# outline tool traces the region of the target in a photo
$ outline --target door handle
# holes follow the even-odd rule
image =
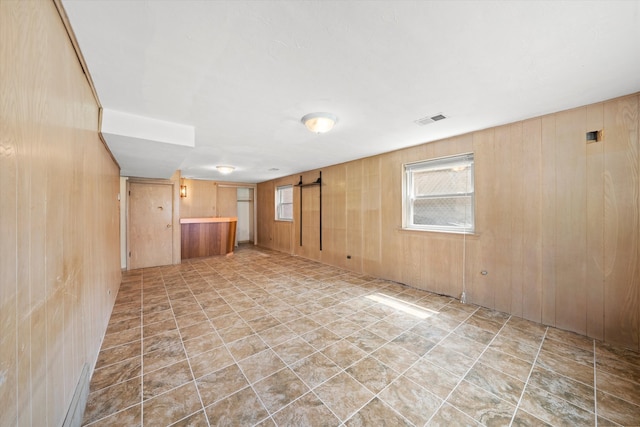
[[[166,227],[166,228],[170,228],[173,226],[171,224],[167,224]]]

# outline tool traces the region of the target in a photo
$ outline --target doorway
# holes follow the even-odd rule
[[[129,182],[129,236],[128,269],[134,269],[173,264],[173,185],[169,184]]]

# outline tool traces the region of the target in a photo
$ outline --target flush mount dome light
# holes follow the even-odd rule
[[[217,167],[215,168],[222,174],[229,174],[234,171],[235,167],[231,166],[224,165],[215,166]]]
[[[306,126],[309,131],[316,133],[324,133],[329,131],[333,128],[337,121],[337,117],[331,113],[321,112],[317,112],[308,114],[301,118],[301,122]]]

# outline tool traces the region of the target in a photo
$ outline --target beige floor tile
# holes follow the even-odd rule
[[[137,427],[141,426],[142,417],[141,416],[141,404],[137,404],[107,417],[99,420],[89,425],[92,427],[119,427],[126,426]]]
[[[403,375],[393,382],[379,394],[380,399],[396,410],[415,425],[424,425],[438,409],[442,405],[442,400],[419,385],[413,382]]]
[[[253,385],[254,389],[269,412],[273,414],[309,391],[309,389],[289,368],[285,368],[261,380]]]
[[[298,427],[303,426],[331,427],[340,425],[338,418],[312,393],[309,392],[272,416],[278,426]]]
[[[241,390],[205,408],[208,420],[211,426],[253,425],[268,417],[269,414],[251,387],[246,387]]]
[[[399,373],[372,357],[366,357],[345,370],[345,371],[374,393],[378,393],[399,376]]]
[[[525,384],[521,381],[481,363],[476,363],[466,375],[465,380],[517,406]]]
[[[341,368],[321,353],[317,352],[295,363],[291,366],[292,370],[310,387],[312,388],[324,382],[341,371]]]
[[[141,382],[141,378],[137,377],[130,380],[113,385],[90,393],[88,397],[84,415],[83,423],[90,423],[113,414],[141,402],[141,395],[142,391]]]
[[[202,409],[202,405],[193,382],[190,382],[179,387],[144,402],[143,405],[143,425],[148,426],[152,426],[169,425],[186,417]]]
[[[253,383],[262,379],[280,370],[285,367],[285,364],[272,349],[266,349],[237,363],[240,367],[249,381]]]
[[[520,406],[523,410],[548,423],[554,425],[591,426],[595,425],[595,415],[576,406],[537,387],[527,386],[522,399]]]
[[[379,360],[383,363],[400,373],[403,372],[421,358],[418,355],[408,350],[396,343],[390,342],[372,353],[372,356]]]
[[[445,403],[430,420],[427,425],[430,427],[448,427],[452,426],[463,427],[479,427],[482,425],[475,420],[459,410],[446,403]]]
[[[314,392],[341,421],[345,421],[366,404],[374,395],[362,385],[350,376],[344,372],[335,376],[328,381],[315,388]]]
[[[348,427],[363,427],[377,425],[391,426],[403,426],[410,427],[413,425],[410,423],[378,398],[375,398],[350,418],[344,425]]]
[[[230,365],[234,364],[234,360],[227,350],[224,346],[220,346],[211,350],[189,358],[189,362],[195,378],[198,378],[202,376],[221,369]]]
[[[182,361],[148,373],[145,373],[143,377],[143,400],[149,399],[193,380],[193,376],[191,372],[190,366],[186,359]]]
[[[330,359],[336,364],[343,369],[355,363],[367,355],[366,353],[354,345],[345,340],[343,340],[325,348],[320,352]]]
[[[254,334],[249,336],[231,343],[226,346],[236,360],[242,360],[259,352],[267,348],[267,346],[263,340],[256,334]]]
[[[445,399],[461,380],[461,376],[452,373],[444,369],[429,362],[422,358],[406,371],[405,376],[423,387],[442,399]]]
[[[207,406],[235,393],[248,385],[247,380],[238,367],[234,364],[214,372],[201,377],[196,380],[196,384],[204,405]]]
[[[205,426],[207,422],[206,416],[204,411],[199,411],[178,421],[169,427],[196,427]]]
[[[301,337],[296,337],[278,346],[273,347],[273,351],[287,364],[290,365],[308,356],[316,351],[316,350]]]
[[[447,400],[448,403],[471,417],[482,424],[489,426],[501,426],[508,425],[512,418],[516,408],[515,406],[480,388],[466,381],[462,381]]]

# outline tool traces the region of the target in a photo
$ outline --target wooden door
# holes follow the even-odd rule
[[[173,237],[172,222],[173,218],[172,185],[168,184],[132,183],[129,186],[129,269],[142,268],[172,264]]]

